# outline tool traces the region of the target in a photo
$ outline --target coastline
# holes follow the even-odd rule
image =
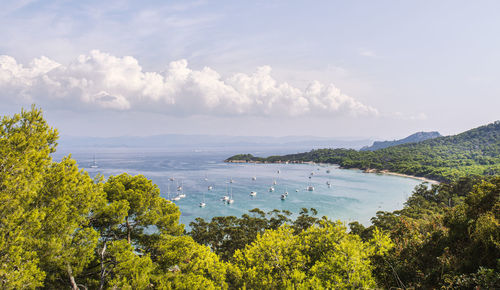
[[[401,173],[393,172],[387,170],[369,169],[371,168],[366,169],[352,168],[344,168],[336,164],[317,163],[310,161],[281,161],[275,162],[243,160],[226,160],[223,162],[232,163],[244,163],[267,164],[298,164],[321,165],[332,165],[339,166],[340,169],[348,169],[361,170],[365,173],[372,173],[390,175],[414,179],[431,184],[439,185],[441,182],[424,177],[420,177]]]
[[[405,174],[394,172],[389,171],[387,170],[367,169],[362,172],[368,173],[372,173],[390,175],[397,176],[419,180],[424,182],[428,182],[430,184],[434,184],[439,185],[440,183],[439,181],[433,180],[428,178]]]

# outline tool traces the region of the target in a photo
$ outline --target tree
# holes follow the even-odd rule
[[[33,235],[41,228],[40,218],[44,215],[40,210],[31,206],[39,191],[42,186],[43,173],[52,160],[49,154],[55,151],[57,135],[57,131],[49,126],[43,118],[42,111],[33,106],[31,111],[22,110],[20,114],[16,114],[12,117],[4,116],[0,124],[0,288],[14,288],[29,287],[34,288],[42,285],[45,274],[39,267],[37,253],[31,248]]]
[[[153,258],[157,266],[155,273],[155,286],[159,288],[188,289],[198,288],[209,289],[222,289],[227,288],[226,279],[226,264],[215,254],[207,247],[196,243],[190,236],[180,236],[162,235],[158,242],[154,246],[154,254]]]
[[[100,234],[89,225],[93,215],[105,201],[101,183],[94,183],[87,173],[78,169],[76,162],[68,156],[58,163],[53,163],[45,169],[42,187],[31,206],[38,209],[42,214],[40,218],[41,226],[39,230],[32,234],[33,242],[32,247],[37,250],[40,261],[40,265],[47,273],[46,282],[54,286],[58,284],[63,287],[67,284],[59,281],[68,281],[75,290],[78,282],[76,278],[94,258],[94,251]]]
[[[375,281],[371,274],[371,256],[384,256],[392,246],[390,238],[376,229],[372,239],[368,242],[363,242],[359,236],[346,233],[346,227],[340,222],[332,222],[324,218],[316,225],[312,226],[298,234],[294,234],[294,230],[289,226],[285,225],[275,230],[268,230],[263,235],[259,235],[255,241],[241,250],[237,250],[234,256],[234,267],[231,271],[235,277],[235,286],[240,287],[272,289],[297,287],[310,288],[332,288],[375,287]]]
[[[115,234],[117,238],[122,238],[126,239],[128,243],[138,247],[142,242],[149,243],[144,237],[146,236],[145,231],[149,228],[154,226],[159,233],[178,235],[183,232],[183,226],[178,224],[180,212],[177,206],[161,197],[159,188],[148,179],[142,175],[132,176],[126,173],[116,176],[110,176],[104,186],[104,190],[110,203],[117,202],[123,202],[128,205],[128,209],[123,221],[119,224],[110,224],[110,227],[116,228]],[[150,234],[147,238],[151,239]]]

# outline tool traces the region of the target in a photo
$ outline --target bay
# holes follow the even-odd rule
[[[180,221],[189,229],[189,223],[200,217],[208,220],[215,216],[225,216],[230,215],[239,216],[256,207],[267,212],[275,209],[291,211],[296,216],[302,208],[315,208],[318,212],[318,216],[326,216],[334,220],[338,219],[347,223],[355,220],[367,225],[377,211],[392,211],[401,208],[415,186],[422,182],[415,179],[396,176],[365,173],[359,170],[340,169],[336,166],[300,164],[247,164],[223,163],[224,159],[234,154],[248,152],[259,156],[292,153],[292,149],[277,152],[275,148],[271,152],[264,149],[257,151],[226,148],[212,148],[196,150],[161,150],[130,148],[80,148],[69,150],[60,150],[54,156],[56,160],[72,151],[72,157],[77,160],[79,166],[93,176],[101,174],[105,177],[126,172],[132,175],[143,174],[159,186],[162,196],[166,198],[175,196],[177,186],[182,185],[186,197],[174,202],[179,206],[181,213]],[[231,192],[235,201],[231,204],[222,203],[221,198]],[[279,198],[286,190],[289,194],[284,201]],[[99,168],[91,168],[94,156]],[[201,201],[206,203],[205,208],[198,207]],[[314,186],[314,191],[306,190],[309,185]],[[250,196],[251,191],[257,192],[255,197]],[[268,191],[272,185],[275,192]],[[210,185],[213,189],[207,190]]]

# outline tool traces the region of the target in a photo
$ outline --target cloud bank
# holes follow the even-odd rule
[[[35,59],[25,66],[17,62],[15,58],[5,55],[0,56],[0,99],[4,102],[24,105],[34,103],[47,107],[55,107],[74,110],[94,110],[143,111],[185,116],[194,115],[244,115],[259,116],[282,115],[288,116],[327,115],[378,115],[378,110],[344,94],[332,84],[325,85],[313,80],[305,89],[297,88],[285,82],[280,83],[271,76],[271,67],[267,66],[259,67],[253,74],[237,73],[224,79],[217,71],[207,67],[197,71],[189,68],[186,60],[172,61],[164,72],[145,72],[135,58],[129,56],[117,57],[94,49],[87,55],[81,55],[66,66],[46,57],[42,57]]]

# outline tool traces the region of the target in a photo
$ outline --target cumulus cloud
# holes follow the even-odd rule
[[[285,82],[279,83],[271,75],[271,67],[267,66],[259,67],[253,74],[237,73],[224,79],[217,71],[207,67],[200,70],[190,69],[186,60],[172,61],[164,72],[145,72],[135,58],[129,56],[117,57],[94,49],[87,55],[82,55],[67,65],[60,64],[46,57],[37,58],[27,65],[19,64],[12,56],[0,55],[0,97],[3,101],[18,104],[36,103],[45,106],[55,106],[72,109],[95,109],[129,111],[133,110],[158,112],[173,115],[283,115],[292,116],[327,114],[378,115],[378,110],[344,94],[332,84],[326,85],[313,80],[305,89],[300,89]]]

